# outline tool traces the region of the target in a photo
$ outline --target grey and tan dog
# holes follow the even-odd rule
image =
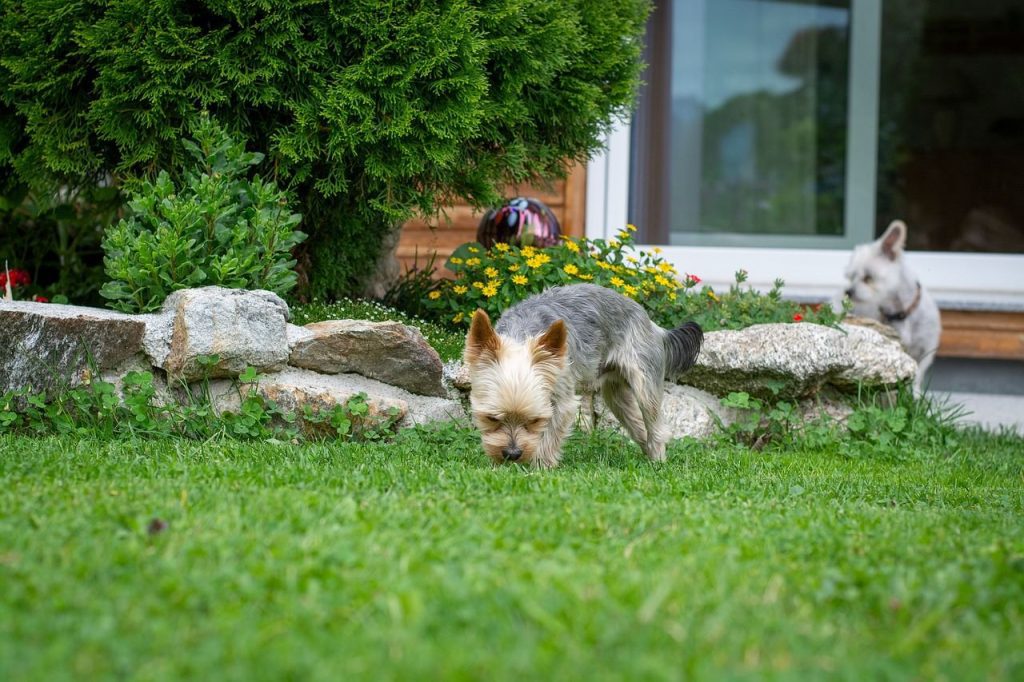
[[[680,374],[694,364],[704,337],[698,324],[691,322],[669,331],[653,323],[638,303],[613,291],[589,283],[552,288],[523,301],[504,312],[495,329],[483,309],[475,312],[467,338],[464,359],[470,373],[472,386],[470,398],[474,423],[481,432],[484,450],[495,463],[514,461],[550,468],[558,464],[563,443],[577,417],[581,394],[592,395],[599,389],[606,405],[651,460],[664,461],[667,436],[661,412],[664,379]]]

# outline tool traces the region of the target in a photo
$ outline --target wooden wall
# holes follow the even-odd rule
[[[938,356],[978,358],[1024,360],[1024,314],[1011,312],[956,311],[946,310],[941,312],[943,329]]]
[[[403,226],[397,250],[397,255],[403,271],[414,266],[417,260],[421,266],[426,264],[432,252],[438,254],[434,265],[440,270],[447,258],[458,245],[475,240],[477,227],[483,212],[475,212],[467,205],[456,205],[447,210],[447,216],[443,215],[428,221],[417,219],[410,221]],[[559,221],[563,234],[574,236],[584,236],[584,220],[586,173],[584,165],[575,167],[566,180],[556,182],[548,189],[525,186],[511,186],[506,191],[507,198],[522,196],[537,198],[552,209]]]

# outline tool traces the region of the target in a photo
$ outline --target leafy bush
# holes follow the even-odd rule
[[[905,459],[910,449],[916,448],[953,450],[959,445],[960,437],[956,422],[963,416],[962,407],[939,403],[927,397],[915,395],[906,386],[895,392],[877,391],[862,393],[853,404],[853,411],[844,419],[836,419],[823,412],[816,418],[809,417],[793,401],[756,399],[745,392],[732,392],[719,402],[733,412],[733,421],[727,426],[720,423],[719,441],[740,443],[758,450],[766,448],[781,449],[795,445],[836,451],[848,457],[866,456]]]
[[[175,437],[205,440],[216,436],[247,440],[297,440],[333,438],[349,441],[377,441],[393,436],[397,422],[395,407],[383,414],[371,414],[365,394],[358,394],[328,410],[315,411],[307,407],[300,415],[283,411],[274,401],[265,399],[256,390],[261,377],[251,366],[238,379],[239,411],[217,410],[211,400],[208,382],[204,381],[193,387],[182,386],[180,391],[190,399],[183,404],[162,400],[151,372],[130,372],[124,376],[122,393],[111,383],[94,379],[82,386],[57,391],[51,398],[22,389],[0,394],[0,433],[65,434],[111,437]],[[216,355],[202,359],[210,367],[220,361]],[[301,419],[305,429],[296,426]]]
[[[297,283],[291,251],[306,235],[293,229],[302,217],[289,211],[286,194],[273,182],[264,182],[258,175],[251,180],[246,177],[251,168],[262,160],[262,154],[246,152],[244,142],[236,141],[210,117],[202,117],[193,141],[183,140],[182,145],[192,154],[193,164],[184,174],[182,186],[177,188],[167,171],[161,171],[155,182],[143,181],[130,201],[131,215],[108,230],[103,242],[106,271],[111,280],[103,285],[100,293],[111,301],[111,306],[128,313],[156,310],[171,291],[203,285],[217,285],[233,288],[266,289],[284,295]]]
[[[740,270],[730,291],[719,294],[706,285],[698,290],[699,276],[687,273],[681,277],[673,265],[660,256],[660,247],[649,252],[636,248],[633,235],[636,228],[630,225],[613,240],[565,238],[560,245],[541,249],[500,243],[487,250],[477,243],[464,244],[455,251],[445,266],[455,275],[454,279],[441,281],[425,294],[424,305],[440,321],[453,325],[467,325],[474,311],[481,308],[494,318],[511,305],[552,286],[587,282],[611,288],[641,303],[657,324],[671,328],[690,320],[698,322],[705,331],[727,328],[736,329],[758,323],[806,321],[832,325],[840,318],[827,306],[810,310],[782,298],[782,280],[777,280],[772,290],[763,294],[742,286],[747,274]]]
[[[373,266],[384,236],[418,211],[428,213],[458,197],[484,206],[498,203],[503,184],[559,175],[569,161],[582,159],[598,149],[609,125],[632,106],[639,81],[641,39],[650,0],[456,0],[445,2],[287,0],[245,3],[208,0],[109,0],[56,4],[49,0],[9,0],[0,6],[0,174],[14,174],[22,185],[45,191],[121,184],[129,176],[154,177],[158,169],[167,169],[173,181],[186,155],[177,140],[195,128],[204,108],[269,155],[261,170],[295,193],[307,233],[312,293],[323,298],[349,294]]]

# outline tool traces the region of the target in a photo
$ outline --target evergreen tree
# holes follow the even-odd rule
[[[428,214],[457,197],[482,205],[496,203],[501,184],[559,175],[570,162],[592,155],[609,124],[630,107],[638,84],[640,41],[649,0],[58,0],[5,0],[0,7],[0,178],[45,192],[155,176],[162,169],[179,174],[187,154],[178,140],[194,132],[204,109],[267,156],[260,171],[296,196],[309,239],[312,293],[329,296],[347,293],[372,266],[384,235],[417,212]]]

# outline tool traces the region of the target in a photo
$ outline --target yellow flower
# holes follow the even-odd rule
[[[624,240],[626,240],[630,238],[630,233],[625,231],[620,231],[618,234],[619,239]]]
[[[631,256],[629,257],[627,257],[627,261],[631,263],[632,264],[636,264],[638,263],[637,259]]]
[[[481,293],[485,296],[489,298],[494,296],[497,292],[497,288],[500,282],[496,280],[493,280],[481,289]]]
[[[580,274],[579,277],[581,279],[586,280],[588,281],[593,279],[593,275],[591,274]]]
[[[568,239],[565,243],[565,247],[571,251],[575,253],[579,253],[580,249],[579,245],[575,242]]]
[[[629,232],[636,232],[637,230],[636,226],[632,224],[628,224],[627,223],[626,228]]]
[[[512,278],[513,283],[520,285],[524,285],[528,283],[528,278],[522,275],[514,275]]]
[[[663,252],[662,248],[658,247],[654,247],[653,250],[653,251],[655,254],[659,254]]]
[[[453,287],[453,291],[458,295],[465,294],[469,289],[465,286],[461,285],[457,285]]]
[[[615,239],[612,239],[607,242],[610,247],[614,248],[618,246],[619,242]]]
[[[655,281],[659,284],[665,287],[669,287],[671,284],[669,280],[662,276],[660,275],[655,277]]]
[[[461,323],[464,318],[464,314],[463,312],[459,312],[451,319],[455,323]]]
[[[644,268],[644,271],[648,273],[649,274],[657,274],[658,270],[652,266],[648,266]]]
[[[545,262],[538,257],[540,256],[536,256],[529,258],[526,262],[527,266],[534,269],[541,267]]]
[[[597,266],[603,269],[608,270],[612,269],[611,265],[605,261],[600,261],[600,260],[596,262]]]
[[[510,246],[506,243],[498,243],[494,245],[495,249],[500,252],[506,252],[510,250]]]
[[[625,285],[624,290],[628,296],[635,296],[638,292],[637,287],[629,285]]]
[[[479,265],[481,261],[480,260],[479,258],[471,258],[466,260],[466,265],[472,267]]]
[[[484,272],[485,272],[486,276],[492,279],[497,277],[498,272],[495,268],[491,267],[487,267]]]
[[[468,247],[468,251],[471,253],[479,253],[479,249],[475,247]]]
[[[513,265],[509,265],[507,269],[511,272],[517,272],[520,268],[521,267],[517,264],[511,264]]]
[[[618,287],[622,287],[625,283],[621,278],[617,277],[612,277],[610,281],[610,283],[614,286]]]
[[[715,293],[714,292],[714,291],[710,289],[711,288],[707,289],[707,296],[717,302],[719,299]]]
[[[436,300],[440,298],[441,296],[441,292],[436,290],[429,292],[428,297],[432,300]]]
[[[463,263],[463,259],[458,257],[452,257],[448,260],[453,264],[461,264]]]
[[[529,257],[533,256],[536,252],[535,248],[531,246],[522,247],[521,252],[524,256]]]
[[[657,266],[660,271],[667,273],[674,273],[675,269],[672,265],[666,262],[662,262]]]
[[[570,275],[575,275],[579,273],[578,267],[573,264],[568,264],[563,267],[563,269],[566,273]]]
[[[672,300],[676,300],[677,296],[678,295],[674,292],[670,292],[672,293],[669,293],[669,299]]]
[[[479,281],[474,281],[471,285],[475,288],[483,288],[483,283]]]

